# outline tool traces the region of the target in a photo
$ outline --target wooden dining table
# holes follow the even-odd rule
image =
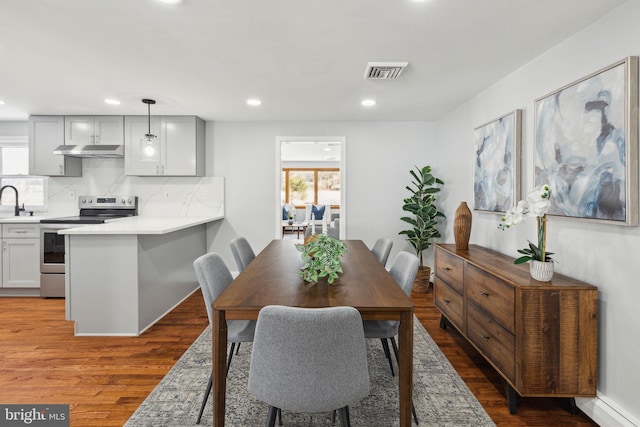
[[[413,370],[413,318],[414,304],[361,240],[344,240],[347,249],[342,259],[343,274],[330,285],[323,281],[313,285],[305,283],[298,274],[303,262],[300,253],[290,240],[273,240],[257,256],[219,296],[213,303],[212,349],[213,405],[213,426],[224,427],[225,417],[227,336],[226,320],[243,319],[256,320],[261,308],[270,305],[281,305],[310,308],[344,306],[354,306],[365,320],[399,320],[399,415],[401,427],[411,427],[412,380]]]

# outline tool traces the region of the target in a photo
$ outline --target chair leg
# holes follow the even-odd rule
[[[399,360],[397,343],[396,342],[395,337],[391,337],[391,341],[393,350],[397,361]]]
[[[277,413],[279,422],[279,426],[283,426],[282,417],[282,411],[279,407],[277,410]]]
[[[337,411],[338,410],[333,410],[332,415],[332,420],[331,425],[334,426],[335,426]]]
[[[200,424],[204,409],[208,400],[209,395],[212,389],[212,376],[210,376],[206,392],[203,399],[197,420],[196,424]],[[234,349],[236,343],[232,343],[231,350],[228,357],[226,371],[227,376],[233,355]],[[240,344],[238,342],[238,349]]]
[[[391,357],[389,348],[388,341],[386,338],[382,338],[381,340],[384,352],[388,360],[392,376],[395,376],[394,373],[392,358]]]
[[[350,423],[349,410],[348,405],[344,407],[339,409],[341,424],[342,427],[350,427]]]
[[[238,355],[241,343],[237,343],[236,351],[235,354]]]
[[[212,387],[212,375],[210,375],[210,376],[206,392],[203,398],[203,399],[199,413],[196,424],[200,424],[203,413],[210,393],[211,393]]]
[[[391,339],[392,345],[396,359],[399,365],[399,360],[398,353],[397,344],[394,336]],[[412,414],[416,425],[419,425],[419,423],[416,410],[412,398]]]
[[[228,355],[226,371],[226,375],[228,375],[228,371],[229,371],[233,355],[234,350],[236,345],[236,343],[233,343],[232,342],[230,351]]]
[[[278,410],[279,409],[273,406],[269,406],[268,414],[267,416],[266,427],[274,427],[275,425],[276,415]]]

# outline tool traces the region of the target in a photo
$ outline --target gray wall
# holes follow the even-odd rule
[[[634,0],[625,4],[506,77],[438,121],[438,167],[445,165],[443,177],[452,196],[446,201],[446,211],[451,218],[460,200],[473,201],[473,162],[472,137],[474,128],[518,108],[523,109],[522,188],[524,195],[533,188],[534,100],[630,55],[640,56],[640,2]],[[638,397],[640,341],[640,288],[638,284],[638,255],[640,251],[640,228],[549,218],[547,248],[556,254],[556,271],[576,278],[599,287],[599,358],[598,399],[579,399],[580,407],[601,425],[640,425],[640,401]],[[528,221],[505,233],[496,229],[501,217],[496,214],[474,212],[471,242],[490,247],[511,256],[529,240],[536,240],[534,221]],[[450,229],[445,240],[454,240]]]
[[[407,194],[405,187],[410,181],[409,169],[438,161],[432,154],[437,143],[435,136],[435,124],[426,122],[209,122],[207,127],[208,151],[213,147],[213,158],[208,156],[212,166],[207,169],[217,176],[225,176],[225,220],[208,228],[210,250],[220,252],[232,270],[236,269],[227,243],[236,236],[246,236],[257,253],[275,237],[275,220],[281,202],[275,198],[276,172],[276,136],[342,136],[346,137],[347,180],[346,189],[348,198],[346,217],[347,239],[361,239],[370,247],[380,235],[392,238],[395,242],[391,260],[399,250],[413,250],[398,233],[403,228],[401,202]]]

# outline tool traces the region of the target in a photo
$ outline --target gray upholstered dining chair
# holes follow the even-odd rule
[[[378,238],[371,250],[378,261],[385,267],[393,244],[392,240],[388,238]]]
[[[248,389],[251,394],[269,405],[266,426],[274,426],[277,410],[312,413],[339,410],[342,426],[349,426],[349,405],[367,396],[369,392],[369,379],[366,349],[361,316],[354,307],[303,308],[280,306],[265,306],[259,313],[252,352],[248,383]]]
[[[241,273],[247,266],[255,257],[255,254],[248,241],[243,237],[237,237],[230,242],[230,247],[239,270]]]
[[[217,253],[208,253],[197,258],[194,262],[194,269],[201,288],[210,324],[213,324],[213,314],[212,303],[233,280],[231,273],[222,259]],[[231,364],[235,346],[243,342],[251,342],[253,341],[256,322],[247,320],[229,320],[227,323],[227,339],[231,344],[231,348],[228,355],[227,364],[227,374]],[[196,423],[199,424],[212,387],[212,377],[210,376],[206,392],[204,396]]]
[[[388,343],[391,340],[396,361],[398,363],[398,351],[395,337],[398,333],[399,329],[399,321],[367,320],[363,321],[365,338],[377,338],[381,340],[384,352],[388,360],[392,376],[394,376],[393,364]],[[389,270],[391,275],[407,296],[410,296],[413,285],[420,263],[418,257],[408,252],[402,251],[395,258]],[[417,414],[412,402],[412,411],[415,422],[418,424]]]

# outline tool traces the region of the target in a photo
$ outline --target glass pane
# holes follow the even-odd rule
[[[1,168],[2,175],[28,175],[28,146],[23,147],[2,147],[2,170]]]
[[[340,179],[340,171],[318,171],[318,205],[340,205],[340,192],[341,188]]]
[[[40,177],[24,177],[26,178],[17,177],[5,178],[7,177],[1,179],[0,183],[4,186],[7,185],[13,185],[18,191],[18,201],[21,207],[23,203],[27,207],[40,207],[44,206],[44,178]],[[5,188],[2,194],[1,206],[15,206],[15,192],[10,188]]]
[[[145,136],[140,139],[140,161],[145,162],[159,162],[159,154],[160,154],[158,138],[153,138],[149,141]]]
[[[289,185],[290,191],[290,202],[296,205],[300,205],[304,204],[313,203],[314,199],[314,173],[311,171],[290,171]]]

